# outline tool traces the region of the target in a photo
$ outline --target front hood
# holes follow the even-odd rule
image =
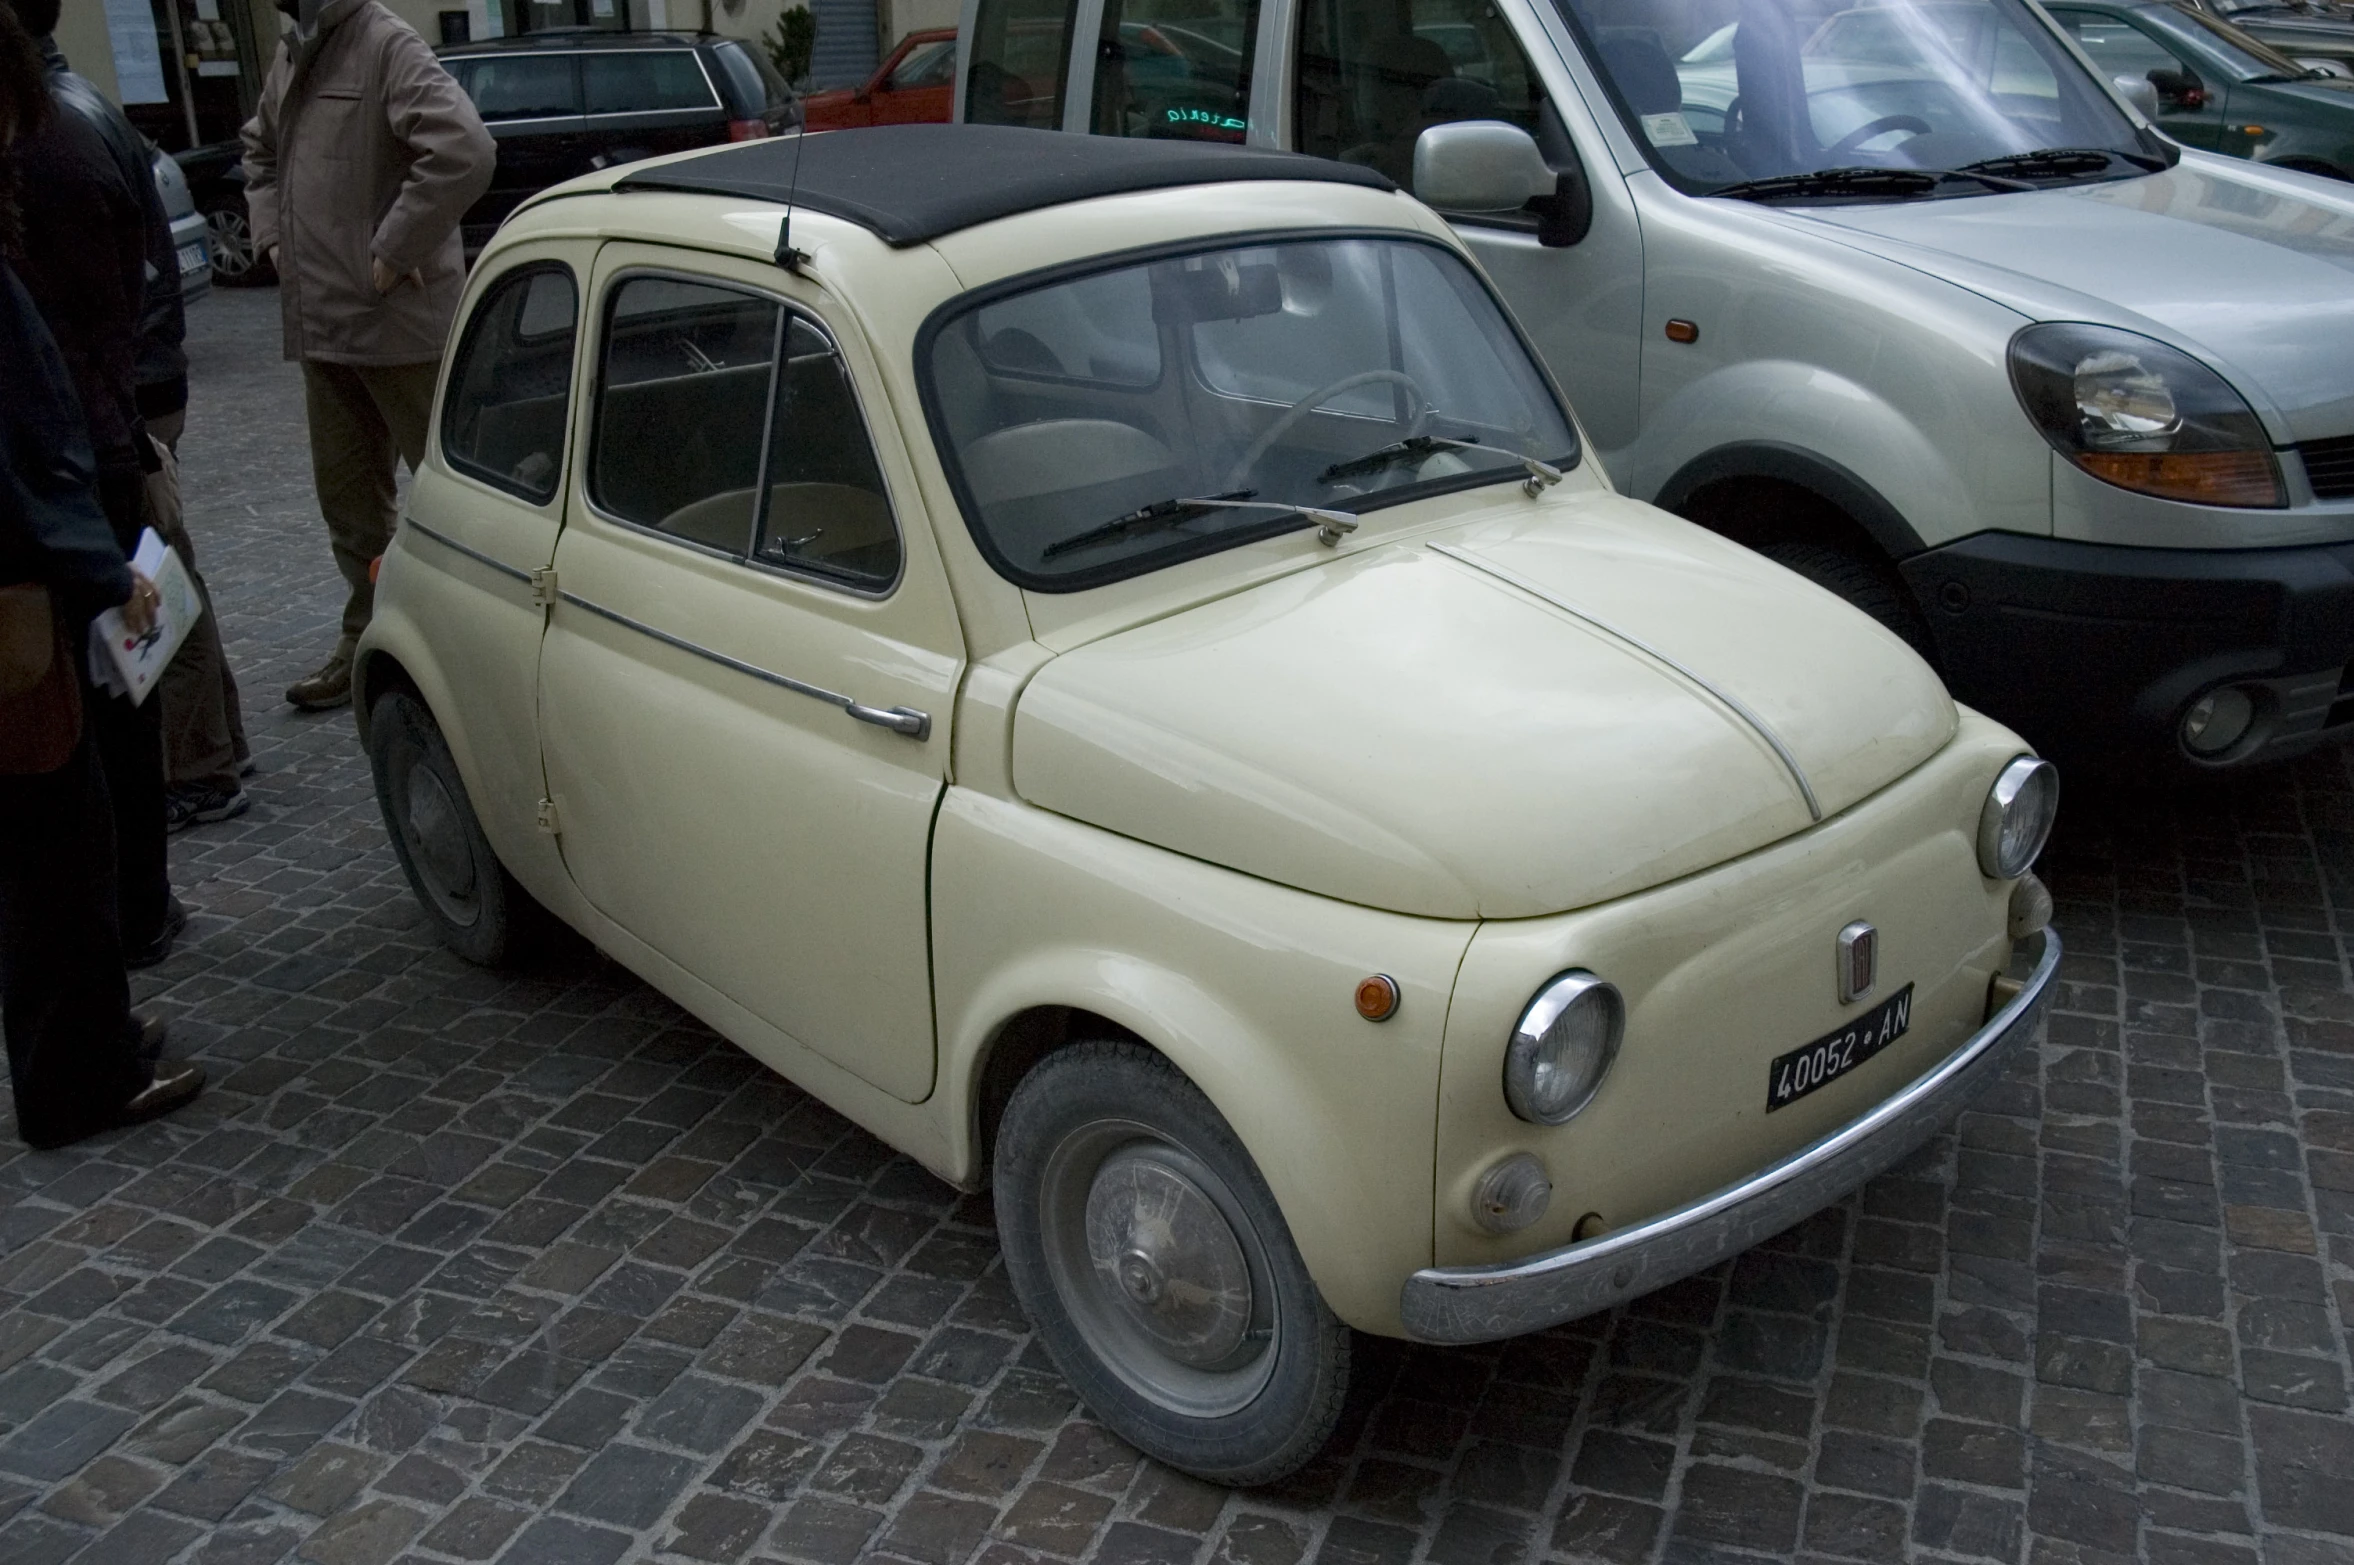
[[[2227,374],[2284,442],[2354,433],[2354,263],[2354,188],[2343,194],[2317,178],[2191,156],[2170,170],[2140,178],[2020,194],[1905,203],[1779,209],[1799,224],[1837,228],[1869,251],[1972,290],[2038,320],[2089,320],[2137,330],[2171,341]]]
[[[1826,817],[1856,803],[1935,753],[1955,732],[1956,714],[1935,676],[1900,640],[1842,602],[1748,551],[1645,505],[1600,492],[1534,506],[1515,500],[1450,528],[1375,547],[1109,637],[1055,659],[1027,685],[1014,721],[1014,786],[1030,803],[1169,849],[1323,895],[1406,913],[1452,918],[1533,916],[1605,901],[1697,871],[1807,828],[1813,819],[1794,768]]]

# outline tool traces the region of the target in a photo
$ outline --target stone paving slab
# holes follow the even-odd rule
[[[251,815],[176,839],[175,879],[198,916],[183,950],[138,986],[218,1083],[190,1112],[61,1153],[24,1153],[0,1123],[0,1561],[608,1564],[619,1560],[1154,1565],[1981,1560],[2057,1565],[2343,1565],[2354,1558],[2354,1425],[2346,1418],[2354,1263],[2354,784],[2334,754],[2217,794],[2073,800],[2047,867],[2071,955],[2042,1051],[1903,1169],[1736,1262],[1595,1319],[1510,1344],[1444,1353],[1362,1341],[1358,1389],[1332,1448],[1279,1489],[1233,1495],[1154,1467],[1089,1423],[1031,1338],[1006,1286],[985,1200],[960,1196],[759,1067],[620,969],[578,949],[511,976],[471,970],[431,942],[389,854],[347,715],[300,717],[274,697],[330,646],[337,593],[310,499],[296,375],[278,359],[274,295],[219,293],[192,317],[195,403],[183,453],[195,529],[245,688],[261,772]]]

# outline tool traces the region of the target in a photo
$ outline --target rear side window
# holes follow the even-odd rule
[[[1059,129],[1076,0],[983,0],[975,22],[965,96],[967,122]]]
[[[1240,144],[1245,140],[1258,9],[1257,0],[1106,0],[1096,53],[1091,122],[1096,134],[1155,139],[1207,140]]]
[[[709,53],[727,80],[734,103],[730,110],[756,114],[771,101],[768,88],[748,53],[738,44],[724,42],[714,46]]]
[[[621,50],[585,53],[580,57],[586,113],[639,113],[716,107],[711,86],[693,52],[686,50]]]
[[[581,113],[580,85],[573,56],[555,55],[508,55],[450,61],[454,75],[486,122],[571,116]]]
[[[453,364],[445,396],[441,437],[444,457],[451,467],[539,505],[553,499],[561,478],[577,320],[577,291],[569,270],[553,263],[522,266],[488,290],[470,318]]]
[[[755,495],[781,309],[775,302],[727,288],[660,277],[624,279],[610,296],[589,493],[602,510],[623,520],[741,558],[751,546]]]

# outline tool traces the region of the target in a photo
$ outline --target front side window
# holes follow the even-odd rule
[[[949,86],[953,84],[956,54],[956,40],[944,39],[914,47],[901,60],[885,83],[885,90],[898,91]]]
[[[581,113],[580,87],[574,57],[566,54],[517,54],[453,60],[453,73],[483,121],[494,122],[575,116]]]
[[[887,588],[900,572],[901,548],[883,481],[845,362],[820,329],[799,316],[787,316],[780,374],[774,396],[765,493],[753,557],[764,564],[811,573],[866,592]]]
[[[1091,124],[1097,135],[1242,143],[1246,138],[1251,80],[1250,64],[1258,20],[1258,0],[1106,0],[1096,54]]]
[[[1010,580],[1044,591],[1073,591],[1310,524],[1292,506],[1361,512],[1442,492],[1523,479],[1526,457],[1564,467],[1578,459],[1575,432],[1548,384],[1487,290],[1453,251],[1411,240],[1314,238],[1215,249],[987,291],[936,316],[917,355],[936,436],[981,549]]]
[[[540,505],[554,498],[561,478],[576,333],[577,294],[571,273],[559,264],[526,264],[488,289],[470,318],[453,363],[444,399],[441,438],[444,458],[453,468]]]
[[[1505,120],[1537,135],[1544,93],[1509,24],[1484,0],[1409,0],[1399,7],[1370,9],[1341,0],[1305,0],[1301,10],[1295,101],[1295,144],[1303,152],[1373,167],[1410,189],[1414,146],[1423,129],[1460,120]]]
[[[2183,68],[2175,55],[2126,21],[2104,13],[2054,8],[2051,13],[2056,21],[2071,34],[2094,64],[2114,77],[2129,81],[2168,79]]]
[[[2119,177],[2154,165],[2131,122],[2020,0],[1668,0],[1556,0],[1657,169],[1692,194],[1752,194],[1764,199],[1851,195],[1884,199],[1981,194],[1999,187],[1948,172],[1987,162],[2002,177]],[[2037,162],[2043,152],[2074,153],[2074,160]],[[1792,183],[1749,190],[1767,180]]]
[[[965,118],[968,122],[1059,129],[1076,0],[983,0],[974,24],[965,94]]]
[[[584,52],[580,60],[586,113],[640,113],[712,108],[717,105],[709,82],[693,53],[687,50],[618,50]]]

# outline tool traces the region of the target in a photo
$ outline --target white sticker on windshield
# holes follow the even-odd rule
[[[1697,145],[1698,140],[1680,111],[1641,116],[1641,123],[1646,135],[1653,145],[1661,147]]]

